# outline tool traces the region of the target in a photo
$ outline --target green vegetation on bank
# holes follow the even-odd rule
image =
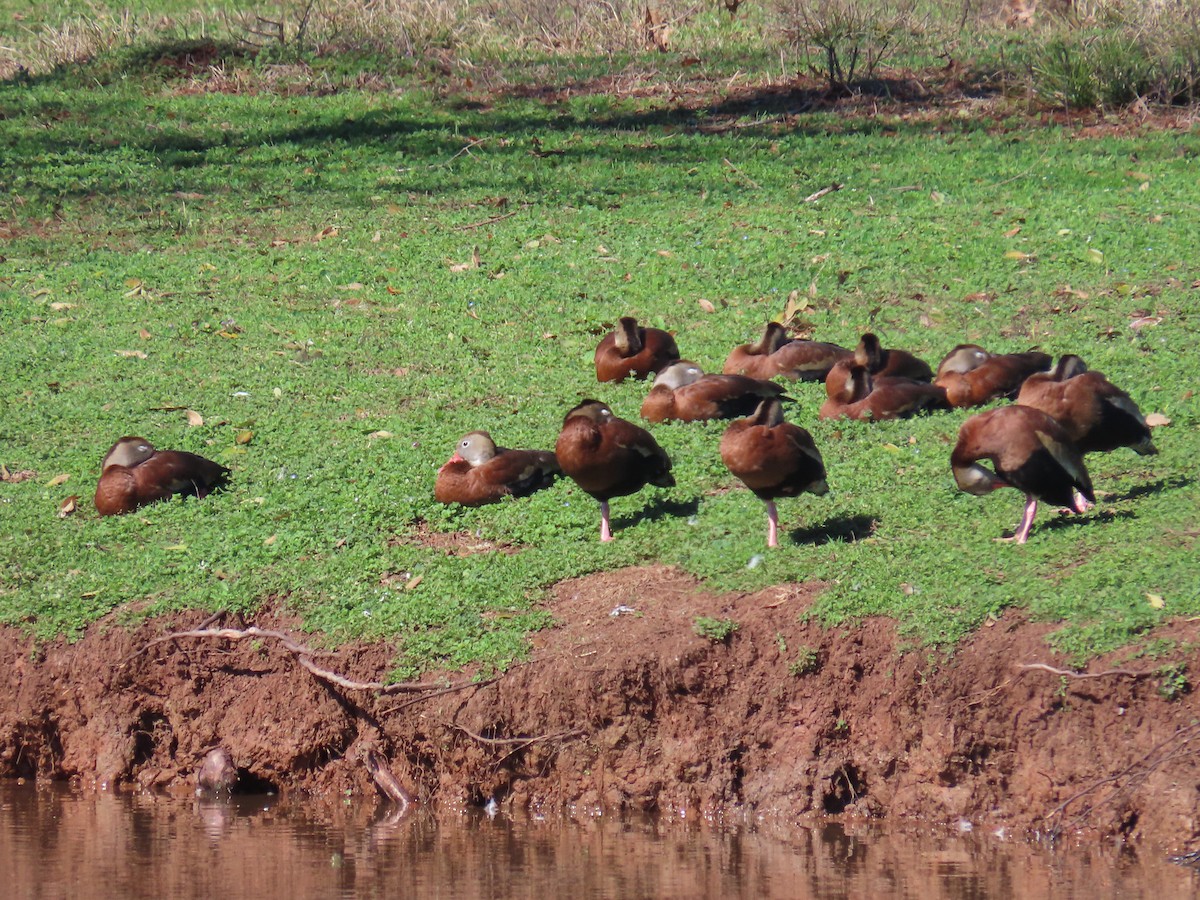
[[[0,85],[0,462],[33,478],[0,484],[0,619],[43,635],[72,634],[110,612],[140,616],[184,608],[253,610],[276,603],[338,640],[366,635],[395,641],[401,674],[439,665],[501,664],[521,652],[528,630],[546,625],[545,589],[562,579],[647,561],[677,565],[723,591],[818,579],[829,585],[810,613],[831,624],[879,613],[896,617],[913,643],[950,644],[1010,606],[1066,625],[1054,640],[1076,658],[1124,644],[1167,617],[1200,614],[1196,320],[1200,220],[1194,131],[1040,128],[1014,118],[815,114],[711,124],[703,105],[687,109],[673,91],[538,90],[396,76],[389,86],[289,81],[231,53],[199,73],[138,50]],[[1044,510],[1026,547],[994,542],[1020,516],[1021,496],[1009,490],[981,499],[955,491],[947,460],[963,412],[879,425],[816,422],[822,387],[798,384],[790,417],[811,430],[826,459],[831,495],[781,502],[781,548],[765,549],[762,505],[724,471],[716,448],[723,424],[655,426],[654,435],[674,458],[678,487],[614,500],[615,542],[599,544],[597,504],[566,482],[524,501],[464,511],[432,503],[433,475],[463,432],[484,427],[506,446],[552,447],[564,411],[588,395],[635,420],[646,385],[596,385],[590,357],[600,334],[623,313],[675,331],[684,354],[713,370],[796,293],[815,336],[852,345],[866,328],[935,362],[958,341],[977,341],[992,349],[1076,352],[1172,424],[1157,432],[1157,458],[1121,451],[1088,459],[1102,501],[1092,514],[1063,520]],[[103,452],[123,433],[210,456],[233,469],[232,487],[204,500],[156,504],[130,516],[98,520],[89,503]],[[843,188],[809,203],[805,198],[836,181]],[[60,503],[74,494],[79,510],[60,518]]]

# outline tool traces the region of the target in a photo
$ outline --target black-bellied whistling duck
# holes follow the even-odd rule
[[[947,407],[944,390],[935,385],[900,377],[872,377],[864,366],[855,365],[850,367],[841,390],[835,394],[830,394],[820,408],[818,415],[822,419],[841,418],[878,420],[906,418],[926,410],[943,409]]]
[[[608,500],[635,493],[647,484],[663,487],[675,486],[670,458],[647,431],[633,423],[615,416],[605,404],[588,398],[568,412],[555,446],[555,453],[563,474],[574,480],[581,489],[599,501],[601,510],[601,541],[612,540]]]
[[[1090,371],[1078,356],[1064,355],[1053,372],[1031,376],[1022,386],[1017,399],[1018,404],[1039,409],[1057,419],[1082,453],[1110,451],[1125,445],[1141,455],[1149,455],[1157,452],[1143,414],[1127,393],[1114,385],[1100,372]]]
[[[438,470],[434,494],[438,502],[475,506],[498,502],[507,496],[524,497],[551,485],[560,471],[554,452],[499,448],[486,431],[474,431],[461,438],[451,458]]]
[[[693,362],[682,360],[665,367],[655,378],[654,383],[641,408],[641,416],[651,422],[657,423],[672,420],[689,422],[746,416],[753,412],[763,399],[784,396],[784,388],[774,383],[740,375],[707,375]]]
[[[1012,405],[991,410],[969,417],[960,428],[958,440],[951,457],[951,466],[958,488],[970,494],[985,495],[998,488],[1013,487],[1026,493],[1025,513],[1014,537],[1017,543],[1026,542],[1040,500],[1085,512],[1079,498],[1094,502],[1093,489],[1080,452],[1062,426],[1048,414],[1028,406]],[[994,473],[977,461],[987,459],[993,464]]]
[[[872,333],[864,333],[854,351],[853,359],[839,361],[831,369],[826,378],[827,395],[833,397],[841,392],[849,375],[851,365],[863,366],[873,378],[888,377],[898,377],[924,382],[932,381],[933,372],[927,363],[907,351],[896,349],[884,349],[877,336]]]
[[[945,389],[948,401],[952,407],[968,407],[981,405],[998,398],[1014,398],[1027,377],[1050,368],[1053,359],[1049,354],[1033,351],[1020,353],[994,354],[975,344],[960,344],[951,350],[939,364],[934,382]]]
[[[732,422],[720,441],[720,454],[727,468],[766,504],[768,520],[768,547],[778,546],[778,515],[774,499],[781,497],[794,497],[806,491],[823,496],[828,490],[823,462],[810,434],[803,428],[784,421],[781,401],[776,397],[761,402],[752,416]]]
[[[129,513],[144,505],[179,494],[202,498],[225,481],[230,473],[226,467],[198,455],[183,451],[156,450],[150,442],[142,437],[124,436],[114,443],[102,460],[102,471],[94,497],[95,507],[101,516]]]
[[[853,352],[835,344],[815,341],[788,339],[785,326],[773,320],[767,324],[763,336],[755,343],[737,346],[727,357],[723,369],[724,374],[744,375],[764,380],[779,376],[802,381],[823,381],[834,364],[840,360],[852,358]]]
[[[597,378],[600,382],[621,382],[627,377],[643,379],[681,357],[673,336],[668,332],[658,329],[638,326],[636,318],[630,317],[621,317],[616,329],[601,340],[595,351],[595,366]]]

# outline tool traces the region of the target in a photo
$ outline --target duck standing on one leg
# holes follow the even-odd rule
[[[473,431],[461,438],[451,458],[438,470],[434,494],[438,502],[475,506],[498,502],[508,496],[523,497],[550,486],[561,472],[553,452],[546,451],[499,448],[487,431]]]
[[[648,484],[664,487],[675,486],[670,458],[649,433],[633,423],[615,416],[606,404],[588,398],[568,412],[555,446],[555,453],[563,474],[573,479],[581,489],[599,501],[601,510],[601,541],[612,540],[608,501],[614,497],[632,494]]]
[[[1158,453],[1145,418],[1136,404],[1127,393],[1114,385],[1100,372],[1089,371],[1081,358],[1074,355],[1064,355],[1052,372],[1033,375],[1025,381],[1017,398],[1018,404],[1039,409],[1053,417],[1061,424],[1083,454],[1111,451],[1125,445],[1140,455],[1152,455]],[[1092,505],[1084,501],[1085,509]]]
[[[824,496],[828,490],[823,462],[810,434],[803,428],[784,421],[780,399],[775,398],[762,401],[752,416],[732,422],[720,441],[720,454],[727,468],[766,504],[768,520],[768,547],[778,547],[778,514],[774,499],[782,497],[794,497],[805,491]]]
[[[227,480],[231,470],[217,463],[186,451],[157,450],[145,437],[123,436],[109,449],[102,461],[102,471],[94,497],[95,507],[101,516],[124,514],[150,503],[180,494],[202,498]]]
[[[1094,492],[1081,455],[1064,428],[1052,416],[1031,407],[1014,405],[991,410],[972,416],[963,423],[951,459],[952,472],[960,490],[981,496],[1003,487],[1014,487],[1026,494],[1025,512],[1014,538],[1017,543],[1026,543],[1040,500],[1071,508],[1078,512],[1085,512],[1076,495],[1094,503]],[[987,459],[993,464],[994,473],[977,461]]]

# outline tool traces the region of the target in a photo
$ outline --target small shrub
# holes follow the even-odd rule
[[[1160,678],[1158,690],[1160,696],[1169,701],[1175,700],[1190,692],[1191,688],[1187,675],[1187,668],[1185,663],[1176,663],[1163,666],[1157,671]]]
[[[738,625],[735,621],[728,619],[718,619],[704,616],[693,619],[693,630],[699,636],[715,643],[728,642],[733,633],[738,630]]]
[[[1056,39],[1049,42],[1031,68],[1033,88],[1036,95],[1049,104],[1066,108],[1087,108],[1095,106],[1099,99],[1099,93],[1093,69],[1079,45],[1063,39]]]
[[[914,30],[913,6],[904,0],[885,0],[870,4],[856,0],[784,0],[779,10],[788,40],[808,57],[811,71],[824,77],[832,88],[847,88],[861,78],[871,79],[882,62],[897,51],[907,35]]]
[[[796,678],[816,673],[820,668],[818,652],[812,648],[806,646],[800,648],[795,659],[789,666],[789,673]]]

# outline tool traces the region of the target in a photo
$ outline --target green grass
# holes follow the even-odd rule
[[[958,117],[926,121],[810,115],[790,127],[754,123],[713,135],[665,98],[577,94],[549,104],[466,86],[289,96],[286,92],[203,93],[154,69],[124,71],[109,58],[85,71],[0,83],[0,462],[38,477],[0,487],[0,621],[28,626],[37,636],[74,635],[114,609],[139,616],[186,608],[255,610],[276,603],[334,638],[394,639],[402,672],[481,661],[498,666],[522,652],[527,630],[546,625],[545,590],[561,579],[653,560],[679,566],[723,591],[818,579],[830,584],[810,613],[829,625],[878,614],[895,617],[912,644],[950,645],[1007,607],[1064,624],[1054,643],[1076,659],[1126,644],[1170,616],[1200,614],[1195,575],[1200,408],[1195,347],[1198,134],[1146,131],[1120,137]],[[816,422],[821,387],[797,385],[791,418],[810,428],[826,459],[831,495],[782,502],[782,548],[767,552],[763,506],[724,472],[716,449],[723,425],[665,425],[653,432],[674,458],[678,487],[614,500],[616,541],[599,544],[597,505],[567,482],[524,501],[466,511],[433,503],[433,475],[462,433],[484,427],[506,445],[552,447],[564,411],[589,395],[635,419],[645,385],[596,385],[590,355],[606,324],[627,313],[675,331],[684,354],[716,370],[732,345],[751,339],[796,289],[811,297],[805,315],[819,338],[852,344],[866,328],[935,362],[956,342],[973,340],[997,350],[1075,351],[1172,424],[1157,434],[1161,455],[1145,460],[1125,450],[1088,459],[1102,501],[1097,512],[1061,524],[1044,512],[1024,548],[994,542],[1020,515],[1015,491],[978,499],[955,491],[947,460],[963,412],[877,425]],[[97,520],[89,504],[101,455],[116,437],[129,433],[212,457],[234,469],[232,487],[201,502],[162,503],[127,517]],[[521,550],[459,557],[421,543],[418,530],[471,533]],[[802,199],[834,180],[845,187],[813,204]],[[59,519],[59,501],[78,493],[81,511]],[[1128,323],[1147,311],[1162,321],[1135,332]],[[188,427],[184,407],[202,413],[204,426]],[[477,248],[481,266],[454,272]]]

